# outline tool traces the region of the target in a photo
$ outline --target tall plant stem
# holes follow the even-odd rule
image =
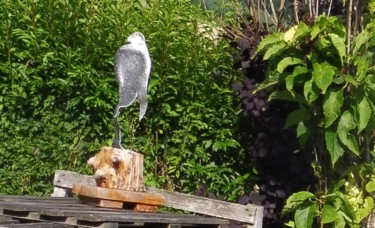
[[[283,15],[284,10],[285,0],[280,0],[279,5],[278,11],[277,26],[277,30],[279,30],[281,26],[281,22]]]
[[[350,51],[351,47],[350,45],[351,31],[352,30],[351,25],[352,12],[353,0],[348,0],[347,4],[347,19],[346,17],[347,25],[346,27],[347,31],[347,35],[346,39],[347,45],[347,51],[346,49],[347,55]]]
[[[298,0],[294,0],[293,3],[294,20],[294,21],[297,26],[299,24],[298,11],[299,10],[298,7]]]

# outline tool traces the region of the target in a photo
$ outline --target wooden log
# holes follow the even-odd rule
[[[92,166],[95,172],[94,176],[96,183],[98,187],[110,188],[127,190],[132,191],[144,191],[143,178],[143,155],[139,153],[129,150],[123,149],[125,150],[109,147],[103,147],[100,152],[93,157],[88,160],[88,164]]]

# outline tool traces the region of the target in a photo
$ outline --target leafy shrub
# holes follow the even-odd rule
[[[95,1],[33,1],[1,1],[0,8],[0,116],[0,194],[27,194],[42,195],[51,193],[52,176],[56,169],[74,170],[83,173],[90,172],[85,165],[87,159],[100,150],[102,146],[110,145],[114,131],[112,121],[113,109],[117,101],[117,87],[113,71],[114,54],[131,32],[140,31],[145,34],[153,63],[149,89],[149,109],[143,122],[137,123],[138,106],[134,105],[122,113],[121,124],[124,132],[123,146],[145,153],[145,174],[147,184],[170,189],[188,191],[194,190],[199,182],[208,184],[210,188],[232,200],[243,191],[244,186],[251,186],[251,176],[238,173],[234,169],[235,165],[242,164],[243,152],[235,137],[238,109],[233,106],[235,99],[228,87],[233,80],[231,67],[227,64],[230,59],[230,49],[221,41],[206,38],[215,26],[210,15],[186,1],[163,0],[126,2],[105,0]],[[203,26],[207,26],[203,31],[197,32]]]
[[[293,227],[311,227],[315,224],[321,227],[325,224],[329,224],[335,227],[343,227],[347,224],[352,227],[358,227],[363,219],[370,213],[374,206],[373,198],[369,196],[372,188],[364,186],[373,174],[373,169],[368,167],[371,160],[369,145],[373,145],[372,133],[374,125],[375,92],[373,84],[374,74],[374,61],[373,56],[375,49],[374,23],[368,24],[364,30],[351,39],[349,31],[337,17],[320,16],[312,27],[302,23],[286,32],[273,34],[264,39],[257,48],[259,52],[264,52],[264,59],[269,61],[266,73],[266,79],[259,88],[274,88],[274,92],[270,95],[271,99],[285,100],[295,102],[299,107],[289,115],[286,121],[286,127],[295,127],[297,135],[302,145],[312,148],[316,160],[311,164],[318,182],[314,193],[302,191],[294,194],[287,200],[287,204],[284,210],[285,214],[294,213],[294,220],[288,224]]]

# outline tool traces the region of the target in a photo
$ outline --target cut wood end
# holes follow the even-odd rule
[[[144,156],[136,152],[126,149],[121,149],[109,147],[103,147],[96,155],[88,160],[88,164],[92,166],[94,170],[95,174],[94,176],[98,187],[122,189],[128,190],[135,191],[144,191],[143,178],[143,162]]]

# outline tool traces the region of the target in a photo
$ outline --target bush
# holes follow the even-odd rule
[[[93,1],[3,1],[0,7],[1,26],[0,45],[0,110],[1,114],[0,125],[0,194],[24,194],[43,195],[51,193],[52,177],[56,169],[74,170],[83,173],[91,172],[85,165],[87,159],[105,146],[110,145],[114,131],[112,122],[113,108],[117,102],[118,94],[113,69],[113,59],[117,48],[121,46],[128,35],[135,31],[140,31],[145,34],[153,63],[149,89],[149,107],[145,119],[138,123],[138,107],[134,104],[123,113],[121,123],[124,135],[123,146],[143,152],[145,156],[145,175],[147,184],[174,190],[193,191],[199,182],[205,183],[212,189],[232,200],[251,185],[251,175],[242,175],[234,170],[235,165],[250,165],[243,161],[244,155],[235,135],[238,112],[233,94],[228,88],[233,80],[233,71],[229,65],[231,56],[227,44],[219,40],[212,40],[211,32],[214,27],[212,16],[186,1],[165,0],[124,2],[107,0]]]

